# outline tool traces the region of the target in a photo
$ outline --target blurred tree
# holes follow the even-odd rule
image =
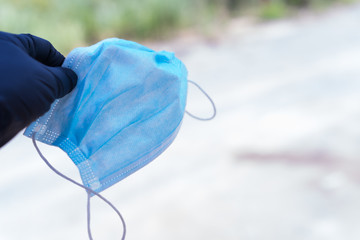
[[[288,5],[293,6],[301,7],[305,7],[309,6],[310,0],[287,0],[285,1]]]

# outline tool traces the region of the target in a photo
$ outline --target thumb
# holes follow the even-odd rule
[[[46,67],[49,72],[52,76],[52,80],[55,80],[54,84],[55,86],[55,98],[60,98],[71,92],[74,87],[76,86],[78,77],[74,71],[68,68],[60,67]]]

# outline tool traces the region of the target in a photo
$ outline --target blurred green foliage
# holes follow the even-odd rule
[[[255,9],[254,13],[265,19],[272,19],[286,16],[294,9],[308,7],[318,7],[337,1],[355,1],[353,0],[136,0],[29,0],[0,0],[0,30],[17,33],[28,32],[42,37],[52,42],[57,48],[66,53],[78,46],[91,44],[108,37],[117,37],[135,40],[152,38],[157,39],[170,36],[180,29],[187,28],[194,28],[202,31],[210,25],[221,22],[231,17],[243,14],[248,9]]]
[[[263,19],[268,20],[280,18],[287,16],[300,9],[308,8],[313,9],[323,9],[335,3],[349,3],[356,2],[356,0],[263,0],[261,1],[257,1],[263,3],[258,6],[258,15]]]

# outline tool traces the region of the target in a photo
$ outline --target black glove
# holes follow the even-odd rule
[[[66,68],[60,67],[65,60],[64,56],[55,49],[48,41],[29,34],[21,34],[17,35],[3,32],[0,31],[0,147],[2,146],[18,133],[22,129],[36,119],[48,111],[53,101],[64,96],[74,88],[77,82],[77,75],[71,70]]]

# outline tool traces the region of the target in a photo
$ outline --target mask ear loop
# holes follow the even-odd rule
[[[90,240],[93,240],[91,230],[91,211],[90,204],[91,192],[87,191],[87,227],[88,235]]]
[[[104,197],[90,188],[87,187],[83,185],[68,177],[61,173],[50,164],[48,160],[44,157],[37,145],[36,142],[35,137],[36,133],[35,131],[32,135],[32,141],[36,150],[42,159],[51,170],[61,177],[84,189],[86,190],[88,195],[87,204],[87,221],[88,235],[90,240],[93,240],[91,233],[90,220],[90,199],[91,195],[89,194],[93,194],[95,195],[101,199],[111,207],[117,214],[119,216],[122,223],[123,229],[123,234],[121,239],[124,240],[126,235],[126,225],[124,220],[121,214],[117,208],[108,200]]]
[[[213,115],[211,117],[205,118],[200,117],[196,116],[189,112],[185,110],[186,113],[193,118],[199,120],[204,121],[208,121],[214,119],[217,113],[216,107],[214,101],[212,99],[198,84],[191,80],[189,80],[187,81],[195,86],[207,97],[211,104],[213,108]]]

